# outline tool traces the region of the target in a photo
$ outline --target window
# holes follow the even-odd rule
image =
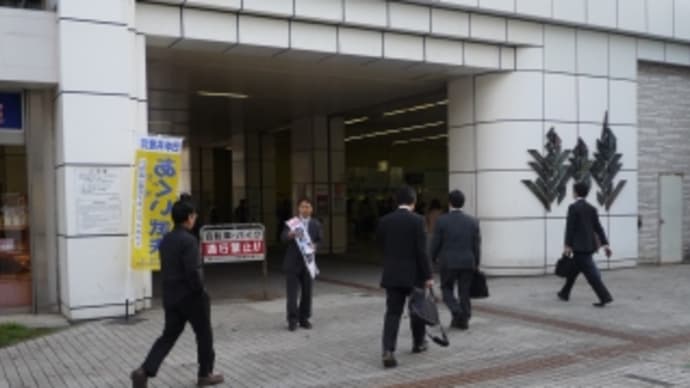
[[[16,8],[37,9],[44,9],[44,0],[0,0],[0,7],[12,7]]]

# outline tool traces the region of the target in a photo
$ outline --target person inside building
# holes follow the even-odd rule
[[[566,282],[557,296],[563,301],[568,301],[573,286],[578,275],[582,273],[598,297],[599,301],[594,303],[594,307],[603,307],[612,302],[613,298],[604,284],[599,271],[591,256],[602,247],[607,257],[611,257],[612,252],[608,245],[608,241],[600,221],[597,209],[586,201],[590,188],[586,182],[579,182],[574,184],[574,194],[577,200],[569,207],[566,224],[564,256],[571,256],[575,264],[575,270],[566,278]]]
[[[306,265],[304,255],[297,243],[296,238],[300,236],[285,224],[282,234],[282,241],[288,244],[284,258],[283,267],[286,278],[286,303],[288,330],[295,331],[299,326],[305,329],[311,329],[312,300],[313,278]],[[297,202],[298,210],[297,217],[303,226],[303,230],[307,231],[310,237],[313,251],[316,252],[318,245],[322,240],[323,231],[320,222],[313,217],[313,204],[309,198],[303,197]]]
[[[474,274],[480,264],[480,251],[481,241],[479,224],[478,220],[462,211],[465,203],[465,196],[460,190],[453,190],[449,195],[449,213],[439,217],[434,227],[431,249],[431,258],[440,263],[441,287],[444,301],[452,314],[451,327],[467,331],[471,313],[470,288]],[[458,292],[459,300],[455,295],[456,286]]]
[[[428,210],[425,217],[426,221],[427,231],[432,232],[434,229],[435,224],[438,218],[443,212],[442,206],[440,200],[434,198],[431,202]]]
[[[149,378],[155,377],[162,363],[189,322],[196,336],[198,363],[198,386],[210,386],[224,383],[223,375],[213,373],[215,357],[210,311],[210,299],[205,289],[202,278],[200,253],[198,243],[191,233],[197,218],[197,213],[190,200],[179,200],[172,206],[172,216],[175,226],[173,230],[164,236],[159,246],[162,278],[162,295],[165,318],[163,334],[157,339],[141,367],[131,373],[133,388],[146,388]]]
[[[249,210],[248,206],[247,201],[246,199],[241,199],[237,207],[234,212],[234,222],[237,223],[247,223],[249,219]]]
[[[385,368],[392,368],[398,366],[395,353],[400,322],[406,300],[411,294],[414,288],[429,288],[433,286],[432,268],[428,258],[424,218],[414,212],[416,197],[415,191],[410,186],[404,186],[396,193],[397,210],[385,216],[380,220],[377,230],[377,241],[383,253],[384,266],[380,286],[386,290],[386,308],[382,341],[383,349],[382,363]],[[425,323],[417,316],[411,315],[410,322],[413,338],[412,353],[421,353],[427,350]]]

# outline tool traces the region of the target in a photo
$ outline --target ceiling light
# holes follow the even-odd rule
[[[368,121],[369,118],[367,116],[363,116],[365,117],[362,117],[350,119],[344,122],[345,125],[352,125]]]
[[[444,125],[446,121],[437,121],[428,123],[415,125],[404,127],[373,132],[365,134],[352,136],[345,139],[345,142],[349,142],[355,140],[359,140],[372,138],[381,136],[385,136],[395,134],[414,131],[419,129],[423,129],[436,127]]]
[[[398,109],[382,113],[385,118],[386,117],[394,116],[398,115],[432,108],[436,106],[445,105],[448,103],[448,99],[439,101],[427,103],[416,105],[411,107]]]
[[[442,139],[447,138],[447,134],[441,134],[439,135],[419,138],[415,138],[404,140],[399,140],[392,142],[393,146],[407,144],[412,143],[423,142],[433,140],[438,140]]]
[[[202,90],[197,92],[198,95],[206,97],[220,97],[234,99],[245,99],[249,97],[248,95],[240,93],[230,92],[220,92],[204,91]]]

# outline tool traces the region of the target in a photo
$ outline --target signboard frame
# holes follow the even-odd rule
[[[216,224],[206,225],[201,228],[199,234],[199,250],[203,266],[223,263],[228,264],[239,263],[258,262],[262,262],[263,292],[264,299],[268,301],[268,294],[267,290],[268,276],[267,248],[266,241],[266,226],[260,223],[232,223],[228,224]],[[206,240],[207,233],[215,233],[213,232],[223,233],[235,231],[250,231],[252,230],[260,230],[262,235],[261,239],[262,245],[261,259],[242,259],[242,258],[231,260],[226,259],[222,260],[207,261],[204,249]],[[220,241],[227,241],[229,244],[231,240],[227,240],[223,237]],[[249,239],[248,241],[258,241]],[[255,257],[259,255],[252,255]]]

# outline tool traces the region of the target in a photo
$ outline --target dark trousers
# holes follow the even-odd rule
[[[613,299],[603,282],[599,271],[594,262],[591,254],[575,253],[573,259],[575,263],[576,270],[568,277],[560,293],[564,298],[568,299],[573,286],[579,274],[582,273],[601,302],[608,302]]]
[[[403,312],[407,297],[411,294],[413,288],[386,288],[386,305],[387,305],[384,322],[383,335],[383,351],[395,352],[397,341],[401,317]],[[425,323],[420,319],[410,315],[410,324],[413,337],[414,345],[423,344],[426,331]]]
[[[308,270],[304,267],[297,271],[288,271],[286,274],[287,302],[287,318],[288,322],[302,322],[311,318],[312,306],[312,298],[313,280]],[[299,306],[298,303],[298,293],[299,295]]]
[[[213,347],[213,339],[210,314],[210,300],[207,293],[189,296],[173,306],[165,307],[165,324],[162,336],[157,339],[149,353],[142,367],[148,376],[155,377],[163,361],[175,344],[184,329],[187,322],[191,324],[196,336],[198,364],[199,364],[198,377],[205,377],[212,373],[216,356]]]
[[[471,311],[470,288],[474,273],[474,270],[456,269],[445,269],[441,268],[441,285],[443,300],[451,312],[454,318],[467,322],[471,317]],[[457,287],[458,298],[456,298],[455,293],[456,285]]]

